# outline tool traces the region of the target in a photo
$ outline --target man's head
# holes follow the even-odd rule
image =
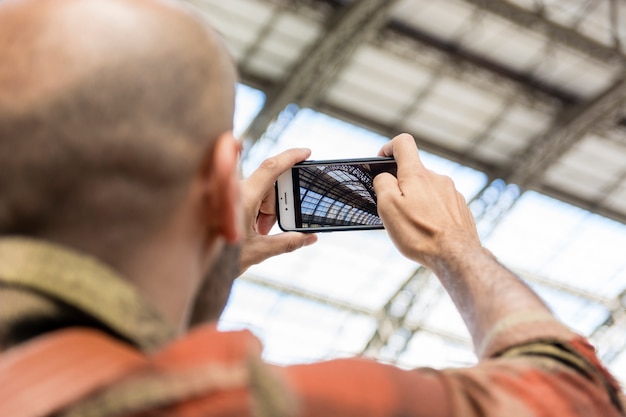
[[[216,36],[187,14],[167,4],[141,0],[25,0],[3,2],[0,13],[0,190],[0,233],[52,237],[73,234],[111,233],[110,240],[123,242],[152,228],[167,216],[219,136],[232,129],[235,74],[231,63]]]
[[[203,200],[203,210],[188,209],[185,213],[198,216],[204,233],[235,241],[233,181],[224,171],[232,175],[234,141],[231,134],[234,105],[235,69],[219,38],[199,20],[176,4],[155,0],[4,0],[0,5],[0,235],[17,234],[49,239],[88,251],[114,264],[136,245],[144,243],[175,217],[194,192]]]

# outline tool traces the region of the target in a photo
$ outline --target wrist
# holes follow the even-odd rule
[[[437,241],[434,252],[425,259],[425,266],[432,270],[437,275],[442,277],[447,273],[451,271],[457,271],[462,267],[469,262],[473,263],[481,259],[491,261],[497,261],[493,253],[484,247],[476,236],[462,234],[450,233],[444,235]]]

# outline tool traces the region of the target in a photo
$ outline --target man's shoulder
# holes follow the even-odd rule
[[[281,415],[289,405],[270,393],[285,391],[260,359],[260,342],[248,331],[220,332],[213,326],[203,326],[152,355],[147,355],[102,333],[88,329],[70,329],[50,334],[10,350],[0,357],[0,380],[8,383],[0,383],[0,415],[25,416],[45,415],[55,412],[64,417],[89,415],[94,416],[132,415],[153,410],[167,411],[169,416],[192,411],[208,415],[212,412],[229,410],[238,415],[251,415],[254,407],[265,409],[267,415]]]

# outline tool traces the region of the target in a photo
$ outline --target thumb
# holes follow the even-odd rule
[[[378,213],[385,224],[388,218],[393,217],[396,212],[396,209],[393,204],[402,194],[401,190],[400,190],[397,178],[388,173],[381,173],[374,178],[373,184],[377,199],[377,207]]]
[[[317,235],[313,234],[294,232],[286,232],[273,235],[266,235],[258,236],[242,247],[242,270],[246,270],[249,266],[260,263],[271,257],[294,251],[302,247],[315,243],[318,239]]]
[[[317,235],[309,233],[291,232],[286,232],[269,236],[265,243],[268,252],[273,252],[270,256],[274,256],[294,251],[303,247],[315,243],[318,239]]]

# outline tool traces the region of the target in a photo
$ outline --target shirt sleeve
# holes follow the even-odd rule
[[[545,417],[614,417],[622,415],[619,386],[599,362],[591,345],[582,337],[562,329],[566,337],[546,337],[542,330],[529,330],[524,343],[511,344],[501,337],[520,325],[526,326],[526,321],[519,319],[499,327],[493,338],[502,348],[471,367],[441,370],[424,368],[408,370],[362,358],[340,359],[316,363],[281,367],[262,362],[260,341],[248,332],[220,332],[214,327],[198,329],[150,357],[148,366],[93,394],[58,415],[64,417],[89,415],[103,417],[127,415],[146,417],[160,416],[271,417]]]
[[[497,325],[482,348],[480,363],[472,367],[441,370],[427,369],[405,370],[364,359],[343,359],[307,365],[290,366],[280,369],[297,400],[301,417],[342,416],[378,417],[389,416],[440,417],[539,417],[548,416],[571,417],[611,417],[624,415],[619,385],[599,361],[592,346],[582,337],[571,331],[547,314],[524,314],[517,317],[512,317]]]

